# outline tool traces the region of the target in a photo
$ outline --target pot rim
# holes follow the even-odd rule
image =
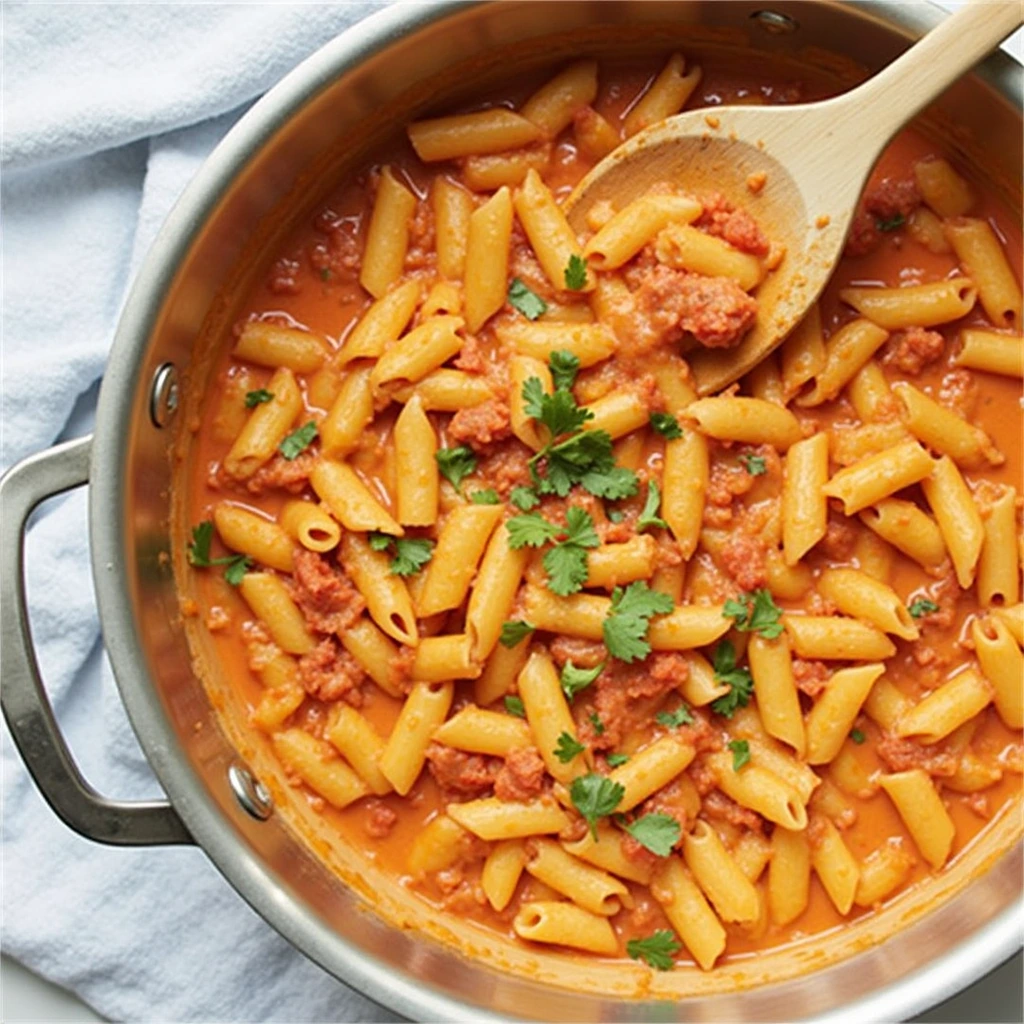
[[[89,523],[94,580],[104,639],[121,697],[141,747],[169,799],[208,858],[256,912],[305,955],[353,989],[413,1020],[502,1021],[508,1018],[439,991],[422,980],[394,972],[344,938],[309,909],[294,902],[284,904],[274,874],[239,838],[186,758],[145,667],[146,657],[135,629],[129,572],[132,554],[118,518],[108,511],[127,506],[126,468],[130,449],[134,396],[149,385],[140,358],[177,271],[210,216],[248,162],[298,110],[339,77],[403,37],[457,12],[484,5],[486,0],[401,0],[349,27],[304,60],[251,107],[210,154],[171,211],[140,268],[121,313],[98,400],[90,476]],[[904,1019],[944,1000],[994,969],[1024,944],[1024,905],[1008,908],[952,951],[846,1006],[822,1014],[818,1020]],[[827,6],[848,6],[915,37],[935,26],[946,13],[932,2],[908,4],[878,0],[822,0]],[[1006,97],[1022,104],[1024,78],[1019,62],[1001,50],[973,72]]]

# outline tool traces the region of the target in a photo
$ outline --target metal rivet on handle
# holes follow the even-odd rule
[[[151,392],[150,411],[151,419],[156,427],[162,428],[168,425],[178,407],[179,397],[177,374],[175,366],[170,363],[163,363],[154,374]]]
[[[250,816],[263,822],[271,816],[273,809],[273,801],[269,792],[263,784],[253,777],[249,770],[237,764],[232,764],[228,770],[228,781],[239,804]]]
[[[751,18],[757,21],[761,28],[771,34],[789,34],[799,29],[799,23],[793,18],[788,15],[769,10],[764,10],[751,13]]]

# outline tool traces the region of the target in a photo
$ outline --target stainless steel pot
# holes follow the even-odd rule
[[[26,765],[55,812],[72,828],[97,841],[125,846],[196,842],[257,911],[309,957],[365,994],[414,1019],[479,1021],[507,1019],[624,1020],[896,1019],[911,1015],[961,989],[1011,955],[1022,944],[1021,845],[983,851],[945,883],[944,903],[908,914],[892,913],[861,934],[856,956],[849,944],[824,968],[815,948],[791,959],[785,981],[765,957],[760,976],[726,967],[679,1001],[643,1002],[600,993],[592,977],[585,993],[525,979],[459,955],[442,942],[396,927],[364,909],[368,886],[354,873],[347,887],[303,844],[218,725],[185,643],[170,559],[171,447],[182,376],[203,377],[197,337],[217,331],[231,311],[218,296],[245,283],[241,257],[316,200],[316,181],[334,176],[413,114],[459,94],[464,82],[505,76],[513,62],[527,69],[574,54],[633,47],[761,51],[829,67],[852,82],[885,64],[942,16],[928,4],[682,0],[653,3],[581,2],[423,3],[390,7],[349,30],[304,62],[248,113],[211,156],[174,210],[143,266],[122,316],[101,393],[94,437],[55,447],[18,465],[0,482],[3,710]],[[89,483],[93,572],[107,648],[132,725],[170,800],[128,805],[99,796],[81,777],[55,723],[31,647],[23,588],[23,538],[28,515],[44,498]],[[973,76],[955,85],[929,113],[930,125],[1020,208],[1022,79],[1020,66],[996,54]],[[1010,822],[1003,836],[1019,835],[1019,822]]]

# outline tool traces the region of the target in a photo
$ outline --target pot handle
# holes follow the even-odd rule
[[[19,462],[0,479],[0,601],[4,609],[0,619],[0,672],[3,682],[0,703],[12,737],[37,787],[61,821],[93,841],[122,846],[193,843],[193,837],[168,801],[120,802],[104,798],[85,780],[74,761],[57,724],[41,678],[33,645],[25,598],[24,563],[24,537],[28,516],[42,501],[88,482],[92,436],[64,443]]]

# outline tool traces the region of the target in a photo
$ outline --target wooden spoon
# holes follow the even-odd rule
[[[680,183],[696,195],[719,192],[736,205],[749,210],[785,255],[779,268],[764,281],[757,293],[759,312],[755,325],[735,349],[695,349],[688,357],[700,394],[716,392],[749,370],[781,343],[820,294],[840,254],[863,186],[882,149],[901,127],[1024,22],[1022,0],[972,0],[873,78],[847,93],[818,103],[775,107],[714,107],[678,114],[639,132],[601,161],[577,186],[566,205],[569,222],[578,233],[587,226],[587,213],[598,201],[610,201],[617,210],[661,182]],[[757,177],[766,174],[764,188],[755,193]]]

